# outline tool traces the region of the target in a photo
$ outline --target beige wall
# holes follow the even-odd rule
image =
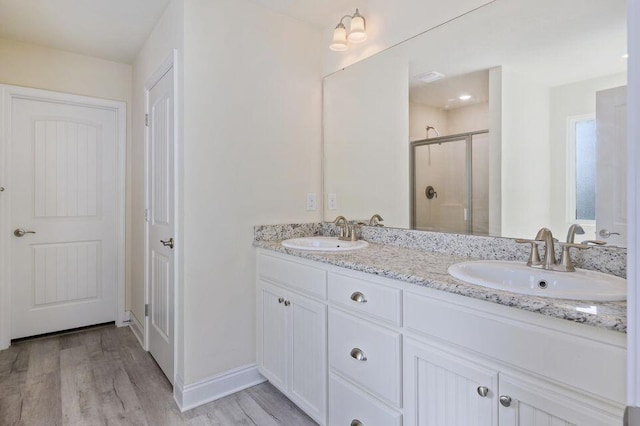
[[[144,120],[145,106],[145,85],[157,70],[172,53],[175,48],[178,52],[178,63],[173,66],[181,82],[184,74],[182,67],[183,47],[183,0],[172,0],[133,62],[132,140],[129,152],[130,183],[131,191],[127,194],[131,212],[129,223],[131,230],[129,244],[132,262],[131,275],[131,314],[144,326],[145,283],[144,278],[144,236],[145,182],[144,178],[145,132]],[[180,301],[183,287],[182,278],[178,267],[178,291],[176,295],[178,309],[176,313],[177,327],[176,334],[178,338],[176,345],[178,357],[176,361],[176,374],[182,374],[183,365],[182,360],[183,346],[182,317],[183,307]],[[178,133],[178,146],[182,146],[182,82],[180,85],[175,101],[180,111],[176,126]],[[176,199],[178,206],[182,200]],[[178,228],[181,229],[181,223],[177,223]],[[178,194],[182,192],[179,187]]]
[[[448,110],[448,130],[450,135],[485,130],[489,129],[489,107],[488,103],[480,103]]]
[[[448,118],[447,111],[442,108],[438,108],[414,102],[409,102],[409,141],[422,140],[426,138],[426,129],[427,125],[435,127],[442,136],[448,134]],[[433,138],[437,136],[433,130],[429,130],[429,138]]]
[[[442,136],[452,135],[489,129],[489,104],[485,103],[475,104],[448,110],[443,108],[438,108],[414,102],[409,102],[409,140],[412,141],[425,139],[426,133],[425,128],[427,124],[436,128]],[[433,138],[437,136],[432,129],[429,133],[429,138]]]
[[[131,65],[101,59],[9,40],[0,39],[0,83],[55,91],[121,101],[127,103],[127,147],[130,148],[131,134],[131,125],[132,69]],[[130,245],[126,245],[126,279],[125,305],[128,310],[131,303],[131,287],[130,274],[131,268]],[[127,241],[130,241],[131,229],[127,226]],[[131,211],[127,209],[127,219]]]
[[[501,142],[502,236],[509,237],[533,238],[539,229],[548,225],[550,218],[550,159],[549,128],[549,88],[520,73],[502,66],[501,133]]]
[[[321,209],[311,213],[305,210],[306,193],[321,193],[321,54],[318,50],[319,34],[300,22],[275,13],[246,0],[191,0],[185,3],[184,120],[184,383],[189,384],[226,370],[255,362],[255,251],[252,246],[253,226],[257,224],[320,221]]]

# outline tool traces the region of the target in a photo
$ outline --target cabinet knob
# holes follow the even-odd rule
[[[361,349],[357,348],[353,348],[350,353],[351,357],[359,361],[366,361],[367,359],[366,355],[365,354]]]
[[[278,303],[281,304],[284,302],[284,298],[280,297],[278,299]]]
[[[284,303],[284,305],[288,307],[289,305],[290,307],[290,302],[289,300],[285,300]]]
[[[360,420],[356,419],[355,419],[351,422],[350,426],[364,426],[364,425]]]
[[[487,387],[483,386],[479,386],[477,389],[478,396],[485,397],[488,395],[489,391],[489,390]]]
[[[510,407],[512,400],[510,396],[505,395],[501,395],[499,398],[500,404],[504,406],[505,407]]]
[[[356,291],[350,296],[351,300],[356,302],[359,303],[367,303],[367,300],[364,294],[358,291]]]

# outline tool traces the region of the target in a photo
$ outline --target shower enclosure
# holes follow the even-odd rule
[[[411,229],[482,235],[488,235],[489,231],[489,134],[487,130],[415,141],[411,143]]]

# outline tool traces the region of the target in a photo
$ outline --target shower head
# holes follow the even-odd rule
[[[426,129],[426,139],[430,138],[429,137],[429,130],[433,130],[436,134],[437,137],[441,136],[439,132],[435,127],[427,125],[425,129]]]

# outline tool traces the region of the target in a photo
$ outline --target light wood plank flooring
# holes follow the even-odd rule
[[[316,424],[270,384],[265,383],[180,414],[173,399],[171,386],[151,356],[142,349],[129,329],[104,326],[72,333],[18,342],[0,353],[0,425],[50,426],[57,425],[256,425],[263,426],[288,425],[303,426]]]

